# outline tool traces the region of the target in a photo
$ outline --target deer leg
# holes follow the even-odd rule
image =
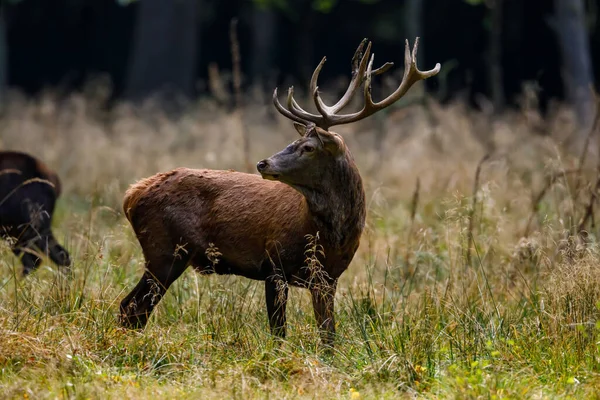
[[[318,284],[311,288],[311,294],[313,307],[315,316],[323,344],[328,347],[332,347],[334,342],[335,332],[334,305],[334,300],[336,289],[336,281],[332,282],[326,282]]]
[[[51,231],[48,230],[44,233],[38,235],[34,242],[34,246],[38,248],[41,252],[47,255],[53,262],[59,266],[70,267],[71,261],[68,252],[64,248],[58,244]]]
[[[136,286],[122,301],[120,305],[120,323],[125,327],[136,329],[144,328],[154,308],[162,298],[174,281],[184,272],[188,265],[189,259],[187,258],[183,259],[172,256],[163,258],[160,262],[148,261],[146,266],[146,270],[141,279]]]
[[[14,236],[17,240],[13,245],[12,250],[15,255],[20,258],[23,268],[23,277],[29,274],[39,267],[42,261],[38,254],[36,249],[39,238],[38,233],[29,225],[27,225]]]
[[[288,294],[288,284],[281,278],[270,277],[265,280],[265,288],[267,311],[271,333],[275,336],[282,338],[285,338],[286,332],[286,306]]]
[[[31,250],[25,247],[16,247],[12,249],[14,254],[18,257],[20,257],[23,268],[22,275],[26,276],[38,268],[42,261],[40,257],[39,257]]]
[[[46,245],[46,252],[51,260],[58,266],[69,267],[71,264],[71,260],[69,254],[66,249],[59,244],[51,232],[49,232],[46,236],[44,241]]]

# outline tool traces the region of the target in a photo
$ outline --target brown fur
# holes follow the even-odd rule
[[[314,182],[315,188],[263,179],[256,175],[229,171],[178,169],[144,179],[132,185],[125,193],[123,209],[141,244],[146,260],[146,272],[136,287],[121,303],[122,320],[126,325],[143,326],[157,301],[190,264],[200,273],[234,274],[265,281],[269,319],[274,333],[282,336],[285,331],[285,302],[288,284],[305,287],[311,290],[315,312],[319,325],[325,332],[324,340],[330,344],[334,332],[333,301],[337,279],[347,268],[358,246],[365,219],[365,202],[361,179],[348,149],[339,135],[317,128],[269,159],[272,167],[286,157],[291,158],[291,167],[295,167],[294,159],[304,157],[302,147],[309,143],[320,148],[315,160],[327,160],[328,164],[314,168],[315,177],[308,175],[308,182]],[[306,266],[307,235],[318,235],[323,254],[317,253],[317,259],[322,266],[312,270]],[[296,173],[282,173],[281,180],[298,178]],[[310,168],[300,168],[303,174],[311,173]]]
[[[158,174],[132,185],[125,195],[124,209],[136,232],[152,226],[160,227],[161,236],[170,242],[172,251],[179,244],[198,251],[206,249],[211,242],[223,255],[223,259],[244,269],[251,269],[261,264],[267,253],[276,256],[275,243],[280,240],[288,240],[284,232],[292,230],[297,234],[288,236],[299,237],[304,243],[304,234],[309,233],[308,224],[296,224],[306,219],[306,204],[301,194],[281,183],[263,180],[260,176],[236,172],[179,168],[170,172]],[[167,235],[171,231],[176,231],[176,235]],[[159,215],[167,217],[157,221]]]
[[[257,168],[265,181],[254,175],[225,171],[179,169],[148,178],[132,186],[125,195],[124,210],[142,247],[146,261],[146,271],[137,286],[120,302],[122,323],[129,326],[143,327],[154,307],[171,285],[190,264],[202,273],[234,274],[265,281],[267,312],[272,333],[285,336],[285,310],[289,284],[308,288],[311,292],[314,313],[325,344],[332,344],[335,331],[334,312],[334,298],[338,279],[347,268],[358,247],[366,216],[365,196],[360,175],[350,152],[341,136],[327,130],[332,126],[354,122],[367,117],[399,100],[415,82],[437,74],[440,68],[439,64],[431,71],[419,71],[416,65],[417,40],[411,53],[407,40],[405,51],[405,69],[402,84],[390,95],[378,103],[372,102],[370,86],[374,75],[387,71],[391,64],[372,70],[371,45],[365,38],[358,47],[352,60],[353,76],[346,92],[336,104],[327,107],[320,99],[317,80],[325,58],[316,69],[309,84],[319,115],[304,111],[293,98],[293,88],[288,91],[287,109],[279,101],[276,89],[273,95],[273,104],[280,113],[290,119],[302,137],[278,153],[258,163]],[[339,114],[364,82],[365,103],[360,112]]]
[[[136,206],[141,196],[145,194],[147,188],[151,186],[158,181],[161,176],[166,174],[158,174],[147,178],[143,179],[131,185],[126,192],[124,197],[123,204],[123,209],[126,217],[131,223],[130,211],[136,208]]]

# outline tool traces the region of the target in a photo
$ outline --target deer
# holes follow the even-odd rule
[[[62,191],[59,176],[40,160],[26,153],[11,151],[0,151],[0,235],[11,243],[11,250],[21,261],[23,267],[22,275],[26,276],[38,268],[42,261],[41,253],[47,255],[56,265],[64,267],[70,267],[71,263],[70,255],[65,248],[58,243],[51,230],[52,217],[57,199]]]
[[[378,69],[373,69],[374,55],[370,55],[372,43],[365,39],[361,42],[352,59],[352,78],[345,92],[337,103],[328,107],[321,98],[317,83],[319,74],[326,60],[325,56],[314,70],[309,86],[318,114],[306,111],[295,101],[293,87],[289,87],[286,107],[279,100],[276,88],[273,94],[273,103],[277,111],[292,122],[301,137],[281,151],[257,163],[256,167],[260,175],[220,170],[179,168],[143,179],[130,186],[124,195],[123,210],[137,237],[145,259],[145,269],[140,281],[120,303],[120,323],[127,328],[140,329],[145,326],[152,311],[171,285],[190,265],[201,274],[232,274],[264,282],[268,322],[272,335],[284,339],[286,334],[286,306],[289,285],[310,290],[314,314],[323,345],[333,347],[335,335],[334,302],[338,279],[348,267],[358,248],[367,213],[362,179],[353,157],[343,138],[328,128],[361,120],[399,101],[414,83],[438,74],[440,67],[439,62],[432,70],[420,71],[416,64],[418,37],[411,53],[409,43],[405,41],[405,68],[403,78],[398,88],[382,101],[374,102],[371,96],[372,77],[388,70],[394,63],[386,63]],[[340,114],[363,84],[364,105],[359,112]]]

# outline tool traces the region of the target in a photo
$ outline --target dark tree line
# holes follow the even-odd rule
[[[472,101],[482,93],[498,108],[514,105],[525,81],[536,81],[541,89],[542,107],[549,98],[565,98],[577,104],[589,104],[589,85],[600,72],[600,28],[596,21],[600,0],[169,0],[93,0],[4,0],[0,14],[0,94],[6,86],[19,88],[33,95],[47,86],[66,91],[77,90],[95,75],[106,74],[112,79],[114,98],[142,98],[158,90],[190,97],[207,94],[208,65],[216,63],[222,71],[231,69],[229,21],[237,17],[245,87],[255,83],[269,90],[287,78],[303,86],[321,56],[328,55],[328,62],[321,76],[325,82],[349,71],[349,59],[363,36],[372,39],[377,60],[401,62],[404,38],[422,37],[420,62],[425,69],[441,61],[444,76],[427,84],[443,101],[460,95]],[[578,107],[580,119],[587,121],[590,113],[588,105]]]

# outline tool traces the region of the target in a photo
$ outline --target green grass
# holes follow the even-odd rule
[[[119,207],[125,186],[133,180],[176,165],[228,167],[237,165],[221,154],[238,148],[230,135],[220,144],[211,144],[210,138],[192,132],[214,129],[214,120],[188,128],[189,119],[164,123],[163,129],[183,132],[163,139],[140,128],[145,118],[137,116],[115,117],[117,126],[139,127],[121,137],[97,136],[96,119],[87,116],[55,121],[63,135],[46,149],[37,143],[48,139],[47,123],[31,111],[42,107],[34,104],[12,110],[22,122],[5,121],[7,141],[14,139],[16,149],[37,149],[62,175],[66,189],[55,215],[55,233],[73,254],[74,274],[69,281],[47,262],[28,279],[19,278],[21,267],[4,242],[0,250],[0,398],[25,398],[220,398],[350,399],[367,398],[599,398],[600,376],[600,249],[594,238],[568,241],[565,232],[580,215],[584,199],[573,196],[573,182],[558,182],[542,201],[530,237],[521,238],[531,207],[531,195],[538,190],[548,159],[541,146],[531,155],[532,146],[521,145],[512,160],[491,162],[483,169],[474,222],[472,264],[466,266],[467,234],[473,173],[482,152],[473,138],[442,157],[424,139],[401,141],[388,134],[384,148],[394,148],[377,161],[372,148],[351,132],[344,132],[363,172],[369,200],[369,216],[359,251],[339,283],[336,301],[337,340],[333,354],[321,351],[308,292],[291,288],[288,309],[288,337],[282,343],[269,335],[262,283],[231,276],[201,276],[190,270],[171,287],[143,332],[127,331],[117,324],[118,303],[141,278],[143,260],[139,246]],[[281,142],[253,147],[252,159],[261,159],[295,136],[289,126],[282,124],[289,131]],[[421,176],[421,194],[414,221],[409,217],[415,176]],[[456,119],[443,124],[462,127],[469,116],[443,108]],[[176,143],[200,140],[205,146],[184,151]],[[195,157],[215,151],[217,161],[194,162]],[[18,124],[27,124],[33,133],[26,138],[19,134]],[[519,134],[522,127],[507,117],[506,122]],[[220,124],[233,124],[227,114],[219,114]],[[266,133],[251,131],[256,142]],[[423,140],[425,150],[414,150]],[[373,159],[381,166],[372,170]]]
[[[355,262],[344,275],[337,298],[336,310],[338,337],[334,354],[321,352],[307,292],[292,289],[288,309],[289,335],[282,344],[268,334],[262,284],[241,278],[217,276],[203,277],[190,270],[173,286],[144,332],[124,331],[116,322],[119,301],[141,276],[142,254],[124,218],[106,208],[90,206],[91,210],[71,215],[63,209],[58,210],[57,231],[70,238],[59,226],[68,226],[75,232],[69,245],[75,260],[73,280],[67,280],[52,266],[44,266],[25,281],[17,278],[21,264],[4,249],[0,293],[0,384],[3,398],[143,398],[158,395],[179,398],[199,397],[348,398],[390,398],[419,396],[437,398],[594,397],[600,368],[600,309],[600,280],[596,271],[597,246],[590,246],[571,264],[556,263],[544,273],[544,261],[524,260],[519,268],[503,256],[490,232],[496,225],[479,226],[476,265],[468,267],[461,262],[460,231],[461,219],[436,221],[433,215],[419,215],[423,219],[433,218],[433,226],[419,228],[413,240],[408,265],[404,265],[403,249],[389,248],[383,261],[376,255],[376,242],[405,227],[392,216],[369,230]]]

